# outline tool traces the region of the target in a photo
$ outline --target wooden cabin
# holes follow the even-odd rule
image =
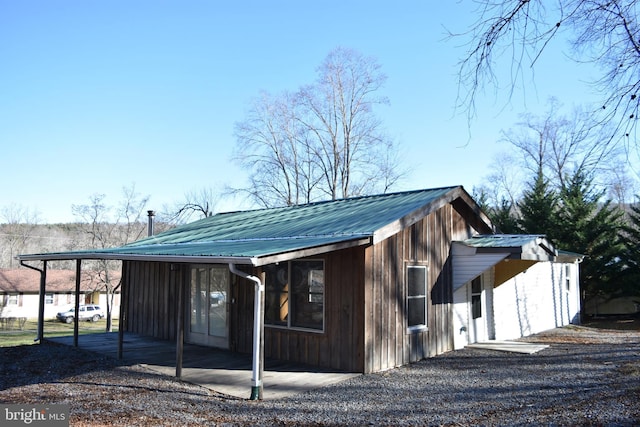
[[[120,326],[127,331],[164,339],[181,341],[251,354],[259,345],[267,357],[351,372],[371,373],[393,368],[453,350],[479,337],[490,340],[496,329],[487,315],[481,325],[477,316],[483,302],[492,301],[493,280],[504,273],[507,282],[531,267],[532,263],[557,261],[555,248],[542,236],[523,236],[519,239],[472,240],[482,236],[494,236],[491,222],[462,187],[458,186],[361,197],[296,206],[218,214],[118,248],[101,250],[19,256],[22,261],[65,259],[118,259],[123,261]],[[461,338],[461,330],[476,331]],[[479,287],[477,277],[484,277]]]

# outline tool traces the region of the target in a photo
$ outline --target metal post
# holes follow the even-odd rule
[[[79,322],[79,300],[81,276],[81,260],[77,258],[76,263],[75,291],[76,296],[75,299],[75,310],[74,323],[74,346],[78,348]]]
[[[47,261],[43,261],[43,269],[41,272],[40,288],[39,303],[38,331],[38,339],[41,344],[44,333],[44,315],[45,303],[46,281]]]

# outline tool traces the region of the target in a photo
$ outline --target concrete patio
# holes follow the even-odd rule
[[[251,391],[252,361],[250,354],[242,354],[214,348],[185,344],[183,354],[183,365],[181,379],[233,397],[248,399]],[[342,381],[361,374],[338,372],[286,362],[266,359],[263,376],[263,399],[276,399],[291,396],[312,389]],[[176,347],[174,342],[162,340],[126,333],[123,342],[123,359],[126,363],[140,364],[155,372],[170,376],[176,376]],[[117,358],[118,332],[78,335],[78,346],[83,349],[111,357]],[[49,338],[44,337],[49,341],[73,346],[73,336]]]

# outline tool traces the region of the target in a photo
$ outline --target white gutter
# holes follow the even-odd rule
[[[258,277],[250,275],[246,273],[236,269],[235,264],[229,262],[228,266],[231,273],[252,281],[255,283],[254,314],[253,339],[252,385],[250,400],[258,400],[262,398],[262,373],[261,373],[263,342],[262,337],[264,325],[264,292],[265,288],[261,281]]]

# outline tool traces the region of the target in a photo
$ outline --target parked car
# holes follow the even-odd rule
[[[79,320],[92,321],[97,321],[104,317],[104,313],[100,306],[96,305],[83,305],[79,307],[79,314],[78,316]],[[70,323],[74,320],[75,316],[75,308],[72,308],[66,311],[57,313],[56,317],[59,320],[66,323]]]

